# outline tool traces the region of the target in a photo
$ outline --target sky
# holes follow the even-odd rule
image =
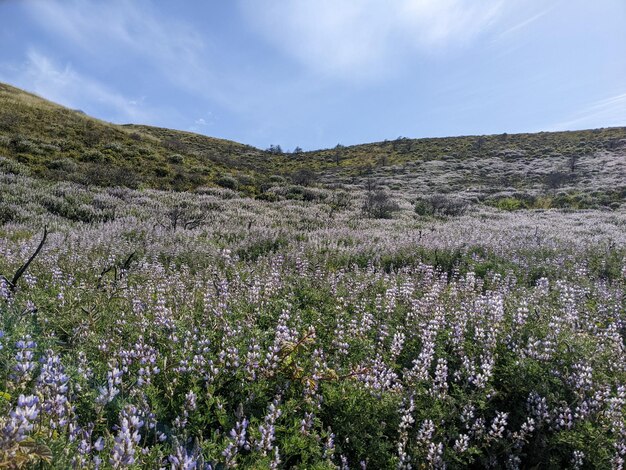
[[[0,80],[93,116],[113,123],[139,123],[191,131],[265,148],[278,144],[286,151],[297,146],[307,150],[391,139],[580,129],[626,125],[626,0],[115,0],[0,0]]]

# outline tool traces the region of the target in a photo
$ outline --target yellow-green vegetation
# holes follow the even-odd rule
[[[36,177],[107,186],[185,190],[206,186],[220,186],[272,200],[273,194],[263,194],[281,178],[305,186],[316,180],[328,183],[350,183],[373,175],[382,176],[412,175],[434,170],[438,163],[449,173],[464,175],[460,183],[464,186],[489,183],[496,187],[528,188],[530,183],[538,182],[552,190],[575,180],[582,161],[601,152],[613,152],[626,144],[626,128],[611,128],[570,132],[415,139],[401,138],[390,141],[296,153],[280,153],[262,150],[243,144],[187,132],[140,125],[116,125],[91,118],[80,111],[68,109],[6,84],[0,84],[0,155],[19,163],[20,170]],[[545,160],[552,172],[528,174],[521,165],[537,159]],[[484,160],[498,162],[516,170],[497,172],[480,166]]]
[[[170,131],[142,126],[122,126],[108,123],[89,117],[80,111],[68,109],[8,85],[0,84],[0,152],[22,164],[33,176],[59,180],[67,180],[104,186],[120,186],[184,190],[215,182],[228,171],[228,166],[221,159],[232,153],[244,159],[247,152],[262,153],[253,148],[232,142],[178,131]]]

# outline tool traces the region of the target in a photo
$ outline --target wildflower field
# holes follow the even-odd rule
[[[82,186],[74,183],[41,181],[6,170],[0,174],[0,275],[0,468],[305,468],[309,469],[468,468],[623,468],[626,455],[626,210],[504,210],[476,204],[454,217],[418,215],[402,192],[391,193],[397,205],[391,219],[364,216],[365,189],[316,189],[318,198],[255,200],[222,188],[183,193]],[[41,243],[41,250],[24,271],[19,272]]]

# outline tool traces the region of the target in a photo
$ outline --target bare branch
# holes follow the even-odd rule
[[[46,241],[48,233],[47,228],[48,227],[44,227],[44,231],[42,239],[34,253],[31,256],[16,272],[13,277],[11,281],[7,281],[9,285],[11,291],[15,291],[16,287],[18,281],[33,261],[38,255],[43,247]]]

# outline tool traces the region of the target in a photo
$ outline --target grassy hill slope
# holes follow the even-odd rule
[[[582,131],[416,139],[400,138],[396,140],[298,153],[273,153],[238,143],[187,132],[141,125],[115,125],[92,118],[79,111],[71,110],[6,84],[0,84],[0,157],[5,157],[1,164],[43,179],[66,180],[87,184],[185,190],[206,186],[222,186],[258,196],[274,185],[290,180],[305,185],[315,181],[323,184],[364,187],[372,185],[416,195],[437,192],[462,192],[471,197],[505,199],[512,196],[516,201],[505,200],[504,205],[529,205],[525,198],[560,190],[567,197],[577,197],[582,193],[603,193],[607,203],[623,199],[626,186],[626,128],[610,128]]]
[[[79,111],[69,109],[8,85],[0,84],[0,153],[22,164],[34,176],[59,180],[69,180],[106,186],[113,185],[184,190],[216,181],[232,167],[224,157],[231,154],[243,158],[249,154],[257,156],[263,153],[254,148],[229,141],[191,134],[179,131],[171,131],[143,126],[123,126],[107,123],[90,117]]]

